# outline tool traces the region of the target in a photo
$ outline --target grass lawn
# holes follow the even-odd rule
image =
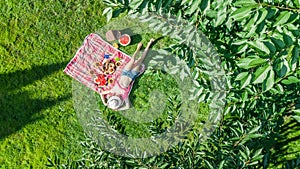
[[[37,0],[33,1],[21,0],[4,0],[0,2],[1,10],[0,21],[0,92],[0,168],[44,168],[48,157],[60,156],[64,161],[68,158],[75,159],[79,158],[81,154],[81,150],[78,144],[83,138],[83,130],[79,124],[75,113],[73,109],[72,96],[72,87],[71,78],[62,73],[64,68],[88,34],[94,32],[105,24],[106,20],[101,14],[103,7],[99,1],[79,0],[56,1],[54,0],[45,1]]]
[[[69,158],[75,160],[79,158],[82,154],[82,150],[78,143],[84,139],[84,133],[73,108],[72,97],[72,79],[63,73],[64,68],[74,55],[86,36],[93,32],[97,32],[97,30],[106,24],[106,18],[102,16],[103,6],[100,1],[86,0],[66,0],[62,1],[52,0],[47,1],[37,0],[32,1],[24,0],[2,0],[0,3],[1,8],[0,19],[0,136],[0,168],[44,168],[47,163],[47,158],[54,158],[55,155],[59,156],[61,160],[65,161]],[[157,72],[156,76],[148,76],[147,74],[140,78],[140,85],[147,84],[147,81],[156,80],[166,76]],[[299,140],[299,132],[292,135],[287,133],[285,136],[291,138],[289,145],[298,148],[295,140]],[[125,126],[123,133],[130,134],[132,129]],[[288,149],[281,149],[283,154],[288,151],[295,151]],[[134,47],[126,52],[130,54],[134,51]],[[160,84],[152,84],[151,88],[155,88]],[[140,87],[137,92],[147,90]],[[143,102],[135,101],[138,106]],[[161,86],[163,90],[167,90],[167,87]],[[108,113],[107,117],[113,116],[113,114]],[[143,40],[144,46],[147,40]],[[172,83],[171,79],[167,84]],[[149,38],[151,35],[145,35]],[[131,97],[139,97],[135,95]],[[294,123],[289,124],[294,126]]]

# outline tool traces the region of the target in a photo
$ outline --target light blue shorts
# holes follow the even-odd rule
[[[138,76],[139,72],[137,71],[132,70],[128,71],[129,70],[123,70],[122,73],[122,75],[126,76],[132,79],[133,80]]]

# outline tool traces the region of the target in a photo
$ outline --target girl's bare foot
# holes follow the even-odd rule
[[[154,38],[151,38],[150,41],[151,45],[155,40]]]
[[[147,45],[146,49],[149,49],[151,45],[155,40],[154,38],[151,38]]]

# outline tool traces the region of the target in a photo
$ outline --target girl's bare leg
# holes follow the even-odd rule
[[[142,55],[136,62],[134,65],[134,66],[133,70],[139,72],[140,68],[140,67],[148,53],[149,49],[151,45],[154,41],[153,37],[148,43],[146,48],[145,49],[145,50]]]
[[[136,61],[136,57],[142,46],[142,45],[141,41],[138,45],[136,50],[131,58],[131,60],[125,65],[124,70],[129,70],[127,71],[131,70],[134,65],[135,61]]]

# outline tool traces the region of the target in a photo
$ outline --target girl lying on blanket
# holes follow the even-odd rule
[[[151,45],[154,41],[154,39],[151,39],[148,43],[146,48],[142,55],[139,59],[136,59],[137,55],[140,50],[142,46],[142,43],[139,43],[136,50],[133,55],[131,59],[126,65],[122,71],[122,73],[118,81],[116,81],[116,85],[110,90],[106,91],[103,92],[101,96],[103,101],[104,99],[104,105],[105,105],[114,110],[125,110],[130,108],[131,104],[129,98],[129,94],[131,89],[131,85],[130,85],[141,72],[140,73],[141,67],[141,66],[148,52]],[[107,97],[103,99],[104,95]]]

